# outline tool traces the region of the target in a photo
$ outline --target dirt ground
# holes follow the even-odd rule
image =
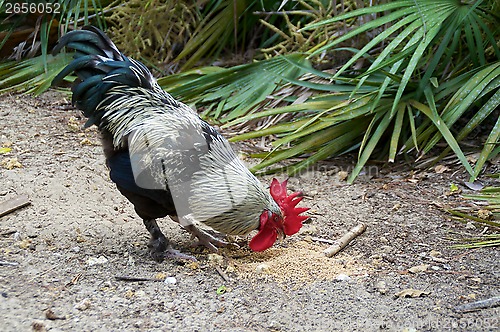
[[[300,232],[263,253],[253,253],[245,246],[220,250],[219,255],[193,251],[188,233],[166,218],[160,226],[179,250],[196,255],[198,263],[176,261],[154,262],[147,253],[148,234],[129,202],[117,190],[109,179],[96,129],[82,130],[83,121],[61,93],[52,92],[37,98],[19,95],[0,95],[0,147],[9,147],[11,151],[0,155],[0,203],[23,194],[29,195],[30,205],[0,218],[0,325],[2,331],[361,331],[500,331],[499,307],[466,313],[454,312],[455,306],[499,295],[500,254],[497,248],[467,250],[449,248],[464,238],[476,236],[484,230],[452,220],[441,208],[466,204],[460,194],[450,194],[450,184],[456,184],[463,194],[472,192],[462,184],[467,178],[462,169],[452,165],[448,171],[439,174],[433,170],[392,172],[372,166],[354,185],[346,185],[341,171],[349,171],[349,163],[338,164],[333,161],[290,180],[290,188],[305,192],[304,205],[311,207],[309,220]],[[335,257],[327,258],[321,252],[330,245],[315,238],[335,240],[360,222],[368,228]],[[406,297],[395,294],[409,289],[420,291],[410,294],[418,297]]]

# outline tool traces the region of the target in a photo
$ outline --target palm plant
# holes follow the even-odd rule
[[[70,61],[70,57],[63,55],[56,59],[49,54],[50,49],[58,39],[59,34],[80,23],[85,24],[93,23],[101,27],[105,27],[105,22],[102,18],[103,8],[111,2],[104,0],[58,0],[52,2],[52,13],[21,13],[7,14],[4,10],[0,15],[2,22],[0,26],[0,55],[7,57],[15,47],[15,52],[7,60],[0,64],[0,92],[16,90],[23,90],[30,93],[41,93],[49,88],[52,78]],[[6,9],[6,1],[0,0],[0,8]],[[48,2],[35,0],[34,3],[46,3]]]
[[[448,209],[447,211],[452,214],[454,218],[461,222],[471,222],[482,227],[485,226],[495,231],[477,238],[472,238],[465,240],[469,243],[455,245],[454,248],[472,248],[483,247],[500,246],[500,234],[498,231],[500,228],[500,187],[484,187],[479,194],[471,195],[464,195],[465,199],[484,202],[478,207],[465,207],[454,209]],[[500,174],[496,174],[497,179]]]
[[[253,154],[264,159],[253,171],[267,173],[282,171],[296,173],[323,159],[351,151],[358,151],[358,162],[348,180],[352,182],[375,152],[392,163],[399,155],[413,154],[419,158],[426,156],[444,139],[448,146],[435,160],[453,150],[474,180],[487,161],[499,153],[500,124],[498,118],[500,67],[498,2],[489,0],[463,2],[452,0],[402,0],[363,7],[361,2],[312,0],[290,1],[220,1],[205,1],[201,7],[190,7],[188,12],[197,18],[187,27],[179,23],[174,28],[186,32],[189,38],[176,59],[182,62],[184,72],[159,79],[160,84],[174,95],[203,109],[202,115],[236,131],[233,141],[266,136],[273,137],[271,152]],[[104,26],[103,12],[115,29],[129,17],[120,1],[110,2],[94,0],[58,0],[66,6],[58,17],[44,17],[37,26],[42,40],[41,58],[0,65],[0,89],[30,85],[30,91],[37,93],[47,88],[52,74],[69,61],[69,57],[56,61],[47,54],[51,30],[55,26],[64,30],[76,22],[88,23],[92,18]],[[261,47],[260,61],[227,68],[209,66],[186,71],[203,59],[220,57],[222,50],[240,53],[253,47]],[[469,164],[459,142],[472,133],[475,128],[487,125],[491,130],[475,165]],[[145,43],[161,44],[170,42],[161,35],[157,39],[135,38]],[[300,161],[277,167],[276,163],[298,156]],[[348,58],[337,67],[333,63],[339,56]],[[145,15],[139,30],[149,26]],[[163,5],[160,0],[151,0],[147,4]],[[175,53],[169,53],[164,59],[171,59]]]
[[[381,151],[392,163],[397,155],[415,151],[419,157],[425,156],[443,137],[471,175],[471,181],[476,178],[487,160],[497,153],[500,130],[498,115],[500,76],[500,52],[497,44],[499,18],[495,13],[496,2],[486,1],[463,3],[452,0],[402,0],[360,9],[308,25],[302,30],[313,30],[343,21],[352,25],[343,35],[334,34],[329,41],[315,46],[306,54],[309,59],[325,54],[346,50],[352,52],[352,58],[333,74],[312,69],[304,55],[288,60],[289,66],[298,68],[309,74],[301,79],[285,78],[289,85],[283,88],[293,92],[300,88],[307,89],[309,93],[305,99],[289,94],[289,105],[260,111],[251,108],[246,116],[232,117],[230,107],[226,107],[229,117],[222,112],[215,114],[228,126],[280,114],[295,114],[290,123],[279,122],[255,132],[242,134],[233,138],[234,141],[273,134],[278,138],[273,144],[274,148],[254,170],[270,173],[284,170],[293,174],[320,160],[355,149],[359,150],[359,160],[349,179],[351,183],[375,151]],[[492,117],[497,119],[473,170],[458,143],[475,128]],[[360,50],[346,47],[343,43],[362,34],[370,36],[369,40]],[[233,108],[241,107],[237,102],[240,93],[237,87],[243,78],[239,77],[230,82],[224,82],[224,86],[234,86],[234,94],[230,96]],[[283,167],[265,168],[285,159],[300,156],[307,158],[294,164]],[[371,63],[367,68],[352,68],[360,60]],[[213,108],[213,101],[195,96],[194,101],[201,101]],[[259,89],[259,81],[254,85],[245,87],[245,93],[252,89]],[[457,120],[466,118],[467,124],[459,127]],[[354,20],[364,18],[364,24],[357,26]],[[211,73],[203,76],[203,81],[210,82]],[[266,99],[254,100],[253,105]],[[200,84],[197,91],[204,90]]]

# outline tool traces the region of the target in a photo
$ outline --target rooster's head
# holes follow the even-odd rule
[[[292,235],[298,232],[302,226],[302,222],[309,217],[300,215],[300,214],[310,209],[303,207],[296,207],[303,197],[301,192],[297,192],[287,195],[287,179],[281,183],[276,179],[273,179],[270,188],[270,193],[275,202],[280,206],[281,213],[274,213],[266,209],[260,216],[260,225],[258,233],[252,239],[249,244],[250,248],[254,251],[264,251],[273,245],[277,239],[282,239],[287,235]]]

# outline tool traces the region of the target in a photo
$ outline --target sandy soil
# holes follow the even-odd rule
[[[459,167],[438,175],[434,170],[414,172],[388,172],[374,168],[350,187],[339,178],[339,170],[348,170],[349,164],[328,163],[318,170],[290,179],[290,187],[306,192],[305,204],[311,207],[311,218],[302,231],[264,253],[252,253],[246,248],[221,250],[218,255],[191,251],[188,233],[166,218],[160,224],[179,250],[196,255],[199,263],[172,261],[156,264],[147,254],[148,234],[131,206],[109,180],[96,130],[81,130],[84,121],[60,94],[52,92],[38,98],[16,95],[0,95],[0,147],[10,147],[13,151],[0,155],[0,202],[25,194],[30,195],[31,205],[0,218],[0,325],[2,331],[390,331],[500,331],[500,308],[493,308],[467,313],[457,313],[452,309],[458,305],[499,295],[500,254],[498,249],[462,250],[449,248],[460,239],[477,235],[484,229],[458,223],[443,212],[442,207],[465,204],[460,195],[450,195],[450,184],[455,182],[463,192],[470,192],[462,183],[467,177]],[[321,253],[328,245],[311,238],[336,239],[360,222],[366,223],[367,230],[334,258],[327,258]],[[394,294],[407,289],[423,290],[422,296],[411,298],[399,297]],[[125,281],[116,277],[144,278],[143,281]],[[421,272],[412,273],[408,269],[425,264]],[[175,277],[175,283],[163,282],[166,277]],[[223,279],[217,269],[224,272],[228,280]]]

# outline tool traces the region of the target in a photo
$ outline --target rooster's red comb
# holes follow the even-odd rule
[[[308,216],[301,216],[300,214],[310,209],[309,208],[301,207],[296,207],[299,202],[303,199],[302,192],[297,192],[287,195],[287,179],[281,183],[275,178],[271,182],[270,191],[271,195],[281,208],[284,216],[284,231],[286,235],[292,235],[298,232],[302,226],[302,222],[308,218]]]

